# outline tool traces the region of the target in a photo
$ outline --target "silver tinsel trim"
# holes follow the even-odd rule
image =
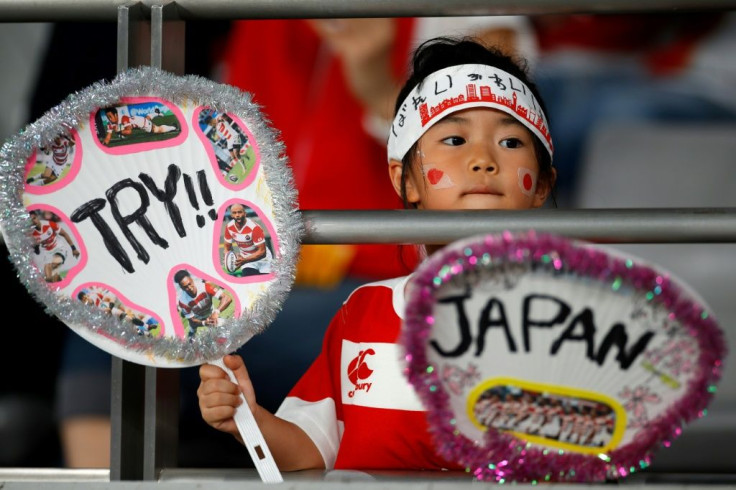
[[[0,152],[0,199],[2,203],[0,222],[9,251],[20,280],[32,295],[45,309],[68,325],[111,337],[127,351],[168,360],[180,367],[195,365],[217,359],[237,349],[254,335],[260,333],[272,322],[289,292],[294,281],[297,258],[304,229],[297,203],[297,195],[283,145],[278,139],[278,135],[247,92],[197,76],[177,76],[152,67],[141,67],[122,73],[110,82],[102,81],[72,95],[4,144]],[[121,323],[95,308],[57,293],[32,263],[33,243],[30,233],[30,218],[22,201],[26,161],[34,149],[49,144],[57,135],[68,135],[82,123],[87,124],[92,110],[118,103],[122,97],[155,96],[178,104],[187,99],[223,112],[232,113],[248,121],[248,127],[258,142],[266,183],[273,195],[274,220],[279,233],[279,256],[274,258],[272,270],[275,277],[250,307],[243,311],[240,318],[226,320],[222,326],[210,328],[190,340],[167,337],[141,337],[129,328],[121,328]]]

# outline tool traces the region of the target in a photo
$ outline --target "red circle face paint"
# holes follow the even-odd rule
[[[444,175],[443,171],[435,168],[431,168],[427,173],[427,178],[431,185],[437,185],[441,180]]]
[[[537,177],[536,172],[530,169],[524,168],[518,168],[518,184],[522,193],[529,196],[533,195],[536,189],[536,185]]]
[[[524,190],[528,192],[532,190],[533,182],[532,176],[528,173],[524,175],[522,184],[524,189]]]

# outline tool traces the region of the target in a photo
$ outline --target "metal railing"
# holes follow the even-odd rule
[[[169,17],[183,20],[206,19],[316,18],[369,17],[522,15],[588,13],[643,12],[670,12],[686,10],[728,10],[736,8],[736,0],[626,0],[455,0],[449,1],[427,0],[363,0],[359,1],[339,0],[147,0],[140,1],[121,0],[0,0],[0,20],[7,22],[72,21],[116,20],[118,7],[123,6],[147,17],[152,6],[166,6]]]
[[[473,235],[492,232],[534,230],[602,243],[711,243],[736,242],[736,208],[697,208],[633,209],[550,209],[521,211],[426,211],[406,210],[382,211],[303,211],[307,231],[305,242],[325,244],[354,243],[445,243]]]

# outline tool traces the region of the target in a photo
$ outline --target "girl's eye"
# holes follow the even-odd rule
[[[441,141],[446,144],[452,146],[458,146],[463,144],[467,141],[465,139],[459,136],[452,136],[441,140]]]
[[[520,139],[516,138],[508,138],[501,141],[500,144],[503,147],[512,149],[519,148],[523,146],[523,143]]]

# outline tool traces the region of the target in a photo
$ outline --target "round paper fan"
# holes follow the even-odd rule
[[[268,326],[291,288],[302,229],[291,172],[275,133],[248,93],[195,76],[176,76],[152,67],[129,70],[109,82],[100,82],[72,95],[3,146],[1,157],[2,229],[20,280],[40,303],[84,338],[112,354],[132,362],[159,367],[183,367],[213,361],[234,350]]]
[[[685,423],[703,415],[719,381],[725,350],[721,329],[697,295],[672,274],[602,247],[557,236],[529,233],[478,236],[449,245],[423,263],[409,281],[402,342],[406,354],[408,378],[428,411],[428,422],[440,455],[466,466],[479,479],[503,482],[600,481],[619,478],[649,466],[655,451],[679,435]]]

